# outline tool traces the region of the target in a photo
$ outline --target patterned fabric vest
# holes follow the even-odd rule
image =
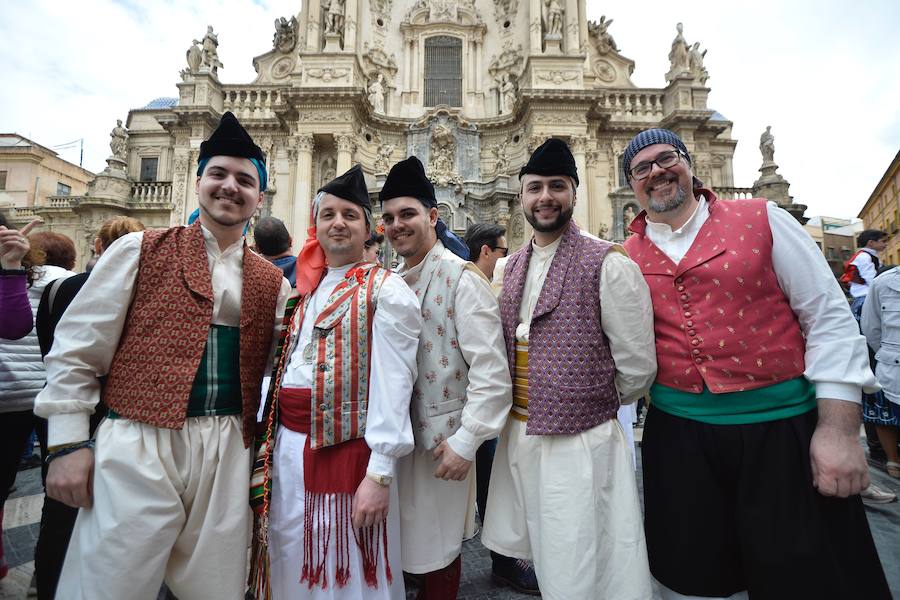
[[[315,322],[312,342],[315,354],[311,412],[310,447],[314,449],[335,445],[365,436],[369,375],[371,362],[372,326],[380,288],[391,272],[371,263],[363,263],[348,270],[343,281],[334,288]],[[312,293],[300,299],[296,309],[297,317],[293,322],[298,329],[302,325],[305,311]],[[293,351],[304,352],[305,348],[294,347],[287,354],[286,361]]]
[[[684,258],[676,266],[646,235],[646,213],[641,213],[630,226],[634,233],[624,245],[643,273],[652,294],[658,366],[657,383],[687,392],[700,393],[705,386],[714,393],[750,390],[803,376],[805,343],[798,321],[778,283],[772,264],[772,234],[769,225],[766,201],[762,199],[718,201],[710,190],[699,189],[708,201],[709,215]]]
[[[615,384],[615,365],[601,325],[601,307],[599,295],[601,268],[605,256],[613,244],[581,235],[576,225],[571,222],[553,258],[532,316],[528,346],[528,413],[526,433],[532,435],[574,434],[593,428],[616,416],[620,399]],[[509,257],[505,267],[500,309],[511,374],[515,378],[515,334],[533,245],[529,243]]]
[[[468,268],[475,269],[474,265],[459,258],[438,241],[423,260],[422,270],[417,275],[405,274],[404,279],[419,299],[423,318],[423,325],[417,353],[418,376],[414,385],[410,410],[416,447],[432,450],[460,428],[462,410],[466,400],[469,367],[462,355],[457,339],[455,301],[456,291],[464,270]]]
[[[113,358],[103,398],[108,407],[122,417],[159,427],[178,429],[184,425],[191,390],[205,349],[213,312],[213,291],[204,238],[198,222],[191,226],[144,231],[134,298],[130,306],[117,350]],[[243,404],[242,420],[245,446],[249,446],[253,433],[261,383],[271,347],[277,301],[282,279],[282,272],[244,245],[240,329],[240,360],[238,366]]]

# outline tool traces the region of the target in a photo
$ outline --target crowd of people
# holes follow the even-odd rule
[[[534,151],[519,173],[521,208],[534,236],[513,253],[500,225],[475,224],[459,239],[439,217],[435,189],[415,155],[393,165],[378,195],[384,228],[376,228],[363,170],[358,164],[321,187],[311,202],[311,230],[298,254],[285,224],[271,217],[257,219],[248,244],[248,226],[262,202],[268,180],[263,153],[231,112],[200,147],[196,184],[200,215],[191,225],[152,230],[125,216],[104,222],[94,246],[99,260],[89,274],[73,275],[74,252],[59,235],[0,227],[0,334],[2,359],[4,500],[31,430],[41,438],[46,494],[34,563],[39,599],[153,599],[163,585],[178,599],[401,599],[414,587],[420,600],[456,599],[460,584],[462,546],[480,520],[495,582],[553,600],[684,598],[891,597],[859,495],[882,502],[888,492],[872,487],[859,434],[861,415],[875,426],[889,475],[900,477],[896,440],[900,398],[900,270],[874,277],[885,233],[863,234],[850,271],[852,310],[815,243],[789,214],[765,199],[722,201],[695,176],[689,151],[677,134],[661,128],[642,131],[626,147],[621,164],[641,209],[623,246],[582,232],[573,218],[580,173],[567,143],[552,137]],[[632,427],[634,402],[650,398],[642,442],[643,510],[638,492]],[[379,261],[385,240],[402,261],[392,270]]]

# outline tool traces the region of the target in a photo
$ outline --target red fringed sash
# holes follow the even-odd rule
[[[387,528],[385,520],[374,526],[356,530],[352,528],[352,502],[358,486],[366,474],[370,451],[364,439],[360,438],[335,445],[312,450],[308,437],[304,449],[304,557],[300,580],[308,582],[309,588],[319,584],[324,590],[328,584],[325,566],[332,527],[335,531],[335,549],[338,553],[334,577],[335,585],[342,587],[348,583],[350,555],[349,535],[351,530],[362,557],[364,579],[369,587],[377,587],[377,565],[382,543],[388,583],[393,580],[387,555]],[[279,400],[281,424],[293,431],[309,435],[312,407],[310,389],[282,388]],[[331,494],[335,495],[334,507],[329,500]],[[314,539],[313,528],[318,532]]]

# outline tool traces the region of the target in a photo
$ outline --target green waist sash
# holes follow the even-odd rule
[[[651,401],[653,406],[671,415],[715,425],[735,425],[764,422],[789,418],[803,414],[817,407],[814,385],[803,376],[793,379],[753,390],[715,394],[705,387],[701,393],[691,393],[654,383],[650,390]]]
[[[242,398],[239,371],[239,328],[213,324],[210,328],[202,359],[193,383],[188,402],[187,417],[238,415],[242,414]],[[108,418],[119,418],[115,411],[109,410]]]

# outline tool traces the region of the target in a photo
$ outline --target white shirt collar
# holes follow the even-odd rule
[[[679,236],[694,232],[700,228],[705,221],[709,214],[708,208],[708,204],[704,196],[700,195],[695,209],[689,219],[678,229],[674,230],[668,224],[653,222],[647,216],[646,220],[647,226],[655,233],[665,237],[672,237]]]
[[[220,250],[218,242],[213,233],[209,230],[201,223],[200,227],[204,237],[207,252],[214,256],[224,256],[229,255],[238,250],[243,248],[244,236],[241,236],[239,239],[224,250]]]

